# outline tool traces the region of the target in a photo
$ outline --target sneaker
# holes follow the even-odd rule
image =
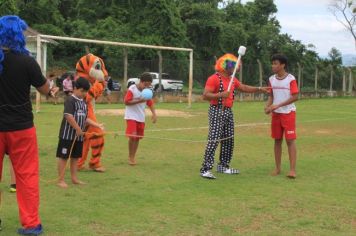
[[[218,173],[231,174],[238,174],[241,172],[237,169],[231,168],[227,168],[221,165],[218,165],[217,167],[217,171]]]
[[[210,171],[206,171],[200,174],[200,176],[204,178],[211,179],[216,179],[216,178]]]
[[[16,191],[16,184],[10,184],[9,190],[11,193],[15,193]]]
[[[35,227],[33,228],[26,228],[28,229],[22,228],[18,229],[18,234],[23,235],[39,235],[43,233],[42,225],[40,224]]]

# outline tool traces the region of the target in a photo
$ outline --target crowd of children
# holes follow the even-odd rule
[[[38,151],[30,99],[28,95],[32,84],[42,94],[53,96],[58,91],[54,88],[52,79],[46,80],[43,76],[39,66],[24,47],[24,37],[22,31],[28,26],[18,16],[5,16],[0,18],[0,28],[8,29],[7,25],[16,25],[8,30],[19,30],[15,32],[2,31],[7,39],[16,34],[14,41],[19,40],[19,47],[13,48],[13,42],[0,41],[0,93],[7,95],[0,98],[0,110],[5,111],[0,119],[0,178],[2,169],[2,159],[7,153],[11,161],[10,172],[12,177],[10,191],[17,192],[21,223],[23,227],[18,230],[18,234],[42,234],[42,227],[38,214],[39,199],[38,182]],[[264,112],[271,115],[271,135],[274,141],[275,170],[270,174],[274,176],[281,173],[282,140],[284,135],[287,144],[290,163],[290,170],[287,177],[296,179],[296,107],[294,103],[298,98],[298,88],[294,76],[287,72],[287,58],[283,55],[277,54],[272,57],[272,69],[274,73],[269,79],[269,87],[254,87],[242,84],[237,78],[233,78],[233,89],[251,93],[261,92],[270,93]],[[237,58],[230,54],[222,57],[216,63],[216,73],[207,80],[203,97],[210,101],[209,116],[209,137],[200,174],[203,178],[216,179],[211,170],[213,166],[215,150],[221,139],[220,161],[216,172],[227,174],[239,174],[238,170],[229,166],[232,156],[233,147],[234,125],[233,114],[231,110],[235,95],[226,90]],[[80,77],[80,71],[87,69],[82,62],[77,70],[79,76],[73,84],[73,89],[65,101],[62,121],[59,133],[59,140],[57,149],[58,167],[58,186],[64,188],[68,186],[64,179],[67,162],[70,157],[70,166],[71,180],[73,184],[85,184],[77,177],[78,160],[83,154],[83,141],[88,133],[87,128],[89,126],[103,130],[103,125],[88,117],[88,105],[85,101],[87,93],[91,93],[90,88],[97,85],[89,79]],[[153,78],[150,73],[142,73],[138,84],[134,84],[129,87],[124,99],[125,106],[126,134],[128,138],[128,165],[137,165],[136,155],[140,139],[144,138],[145,120],[145,109],[147,105],[152,114],[152,122],[156,123],[157,117],[153,100],[144,97],[142,91],[151,87]],[[101,58],[93,58],[94,68],[102,68],[103,72],[102,77],[108,76]],[[92,59],[88,55],[83,59],[88,62]],[[14,96],[19,93],[23,96]],[[13,120],[19,121],[14,124]],[[14,78],[19,78],[17,82]],[[10,36],[6,37],[7,32]]]

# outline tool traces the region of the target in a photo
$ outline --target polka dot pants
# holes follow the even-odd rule
[[[232,109],[225,106],[223,110],[222,107],[215,105],[211,105],[209,109],[209,127],[208,142],[205,151],[204,160],[200,171],[201,173],[212,169],[213,168],[215,152],[219,143],[219,141],[214,140],[223,139],[228,137],[232,137],[225,140],[220,141],[220,147],[219,165],[222,165],[224,167],[229,168],[229,164],[232,158],[234,145],[234,119]]]

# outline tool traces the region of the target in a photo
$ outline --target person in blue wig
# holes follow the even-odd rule
[[[43,75],[39,65],[26,48],[26,40],[23,32],[27,29],[27,25],[24,20],[14,15],[8,15],[0,17],[0,122],[0,178],[1,180],[3,158],[5,154],[9,155],[16,177],[17,193],[17,199],[19,211],[19,216],[22,227],[18,229],[18,233],[24,235],[37,235],[42,233],[43,231],[39,215],[39,158],[36,131],[34,126],[32,108],[30,97],[30,87],[33,86],[42,94],[50,94],[49,84]]]

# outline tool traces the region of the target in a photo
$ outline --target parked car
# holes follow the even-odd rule
[[[129,78],[127,81],[127,87],[128,89],[131,85],[135,84],[138,84],[139,82],[139,78]]]
[[[113,80],[113,82],[112,87],[113,91],[120,91],[121,89],[121,84],[117,81]]]
[[[177,80],[171,79],[169,74],[165,73],[162,73],[161,86],[162,91],[173,91],[171,90],[178,91],[182,91],[183,89],[183,81],[181,80]],[[152,86],[154,91],[157,91],[159,87],[159,73],[155,72],[149,72],[152,76],[153,77]],[[139,83],[139,78],[129,78],[127,82],[127,87],[130,87],[132,84],[137,83],[135,84]]]

